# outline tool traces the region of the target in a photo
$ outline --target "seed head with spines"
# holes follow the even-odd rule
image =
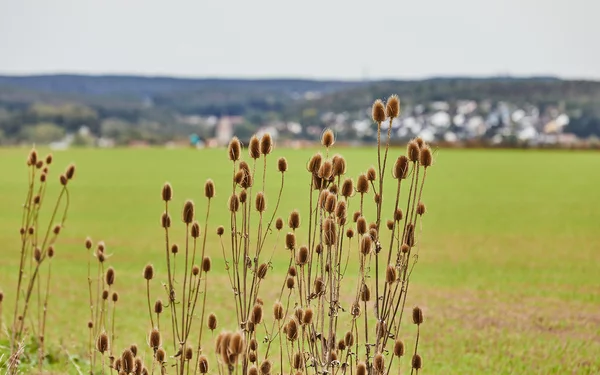
[[[373,121],[379,124],[381,124],[386,118],[386,114],[385,107],[383,103],[380,99],[378,99],[373,103],[372,108],[372,117]]]

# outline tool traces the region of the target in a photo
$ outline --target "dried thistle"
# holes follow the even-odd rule
[[[386,104],[386,116],[390,118],[395,118],[399,116],[400,110],[400,101],[397,95],[393,95],[388,98],[388,100]]]
[[[167,202],[171,200],[172,200],[173,192],[172,187],[169,183],[165,183],[163,186],[162,191],[162,197],[163,201]]]
[[[253,159],[258,159],[260,156],[260,141],[256,135],[253,135],[250,140],[249,147],[249,156]]]
[[[215,314],[214,313],[210,313],[208,317],[207,324],[208,328],[212,331],[214,331],[217,327],[217,318]]]
[[[182,221],[187,224],[191,224],[192,223],[194,219],[195,209],[194,204],[191,200],[187,200],[184,204],[183,210],[182,213]]]
[[[385,108],[383,102],[379,99],[378,99],[373,103],[372,108],[372,117],[373,121],[379,124],[385,120],[386,118],[386,113]]]
[[[278,171],[282,173],[286,172],[288,167],[287,161],[285,157],[282,157],[278,159]]]
[[[324,147],[328,148],[332,146],[335,142],[334,132],[330,129],[326,129],[328,130],[325,130],[321,138],[321,142]]]
[[[261,154],[266,156],[267,155],[272,151],[273,145],[273,141],[271,135],[268,133],[264,133],[266,134],[263,134],[260,140],[260,150]]]
[[[149,281],[150,279],[151,281],[154,275],[154,269],[153,265],[149,264],[144,267],[143,276],[145,277],[143,278]]]
[[[414,324],[419,325],[423,323],[423,313],[420,307],[417,306],[413,308],[412,316]]]
[[[215,187],[214,183],[212,179],[208,179],[205,183],[204,190],[205,197],[209,199],[213,198],[215,194]]]

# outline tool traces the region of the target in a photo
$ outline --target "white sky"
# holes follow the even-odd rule
[[[58,72],[192,76],[247,77],[292,77],[358,79],[367,78],[420,78],[443,75],[557,75],[563,77],[600,79],[600,0],[394,0],[390,1],[330,0],[245,0],[237,1],[213,0],[0,0],[0,74],[54,73]]]

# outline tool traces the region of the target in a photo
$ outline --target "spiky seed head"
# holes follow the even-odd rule
[[[62,173],[59,177],[60,184],[63,186],[66,186],[68,182],[68,178],[63,174]]]
[[[369,189],[369,182],[367,177],[365,174],[361,174],[358,178],[357,183],[357,192],[364,194],[368,193]]]
[[[352,196],[354,191],[353,182],[351,178],[346,178],[342,184],[341,191],[341,195],[346,198],[348,198]]]
[[[198,276],[198,275],[200,272],[200,267],[197,265],[193,265],[191,272],[192,276]]]
[[[257,211],[261,213],[265,211],[266,207],[266,203],[265,196],[263,192],[258,192],[256,196],[255,207]]]
[[[401,246],[401,251],[402,253],[406,253],[410,250],[410,246],[405,243]]]
[[[289,277],[289,275],[286,280],[286,285],[288,289],[293,289],[295,285],[295,279],[293,277]]]
[[[297,259],[297,264],[301,266],[305,265],[308,261],[309,255],[309,251],[307,246],[301,246],[298,252]]]
[[[366,175],[368,181],[375,181],[377,177],[377,174],[374,167],[370,166],[372,167],[368,168]]]
[[[314,250],[316,254],[321,254],[323,249],[322,243],[321,245],[320,243],[316,245]]]
[[[295,352],[293,358],[292,363],[292,367],[295,369],[300,369],[303,365],[303,358],[301,354],[302,353]]]
[[[290,214],[288,222],[288,224],[291,229],[295,229],[299,228],[300,224],[300,215],[298,211],[297,210],[293,210]]]
[[[417,306],[413,308],[413,314],[412,312],[413,322],[414,324],[419,325],[423,323],[423,313],[420,307]]]
[[[389,264],[386,270],[386,282],[390,284],[391,284],[396,281],[397,277],[397,272],[395,267]]]
[[[417,214],[422,216],[426,211],[426,207],[424,203],[423,202],[419,202],[416,210]]]
[[[37,169],[41,169],[43,167],[44,163],[42,160],[39,160],[35,165]]]
[[[283,319],[284,315],[284,311],[283,306],[279,301],[276,301],[273,306],[273,315],[275,320],[279,320]]]
[[[280,157],[282,158],[279,158],[277,163],[279,172],[284,173],[287,171],[288,166],[287,161],[285,157]]]
[[[247,191],[248,190],[244,189],[239,193],[239,200],[241,204],[245,203],[247,200]]]
[[[259,304],[255,304],[251,312],[250,319],[255,325],[261,323],[262,321],[263,313],[262,306]]]
[[[266,276],[268,270],[268,266],[266,263],[262,263],[258,268],[257,272],[257,276],[261,279],[264,279]]]
[[[144,268],[144,269],[143,273],[144,279],[148,280],[148,281],[152,279],[154,275],[154,268],[152,264],[147,264]]]
[[[27,165],[32,166],[30,165],[34,165],[37,163],[38,157],[37,151],[34,149],[32,149],[29,154],[28,157],[27,161]]]
[[[286,334],[289,341],[295,341],[298,337],[298,324],[296,320],[292,318],[288,322],[286,328]]]
[[[195,208],[193,201],[189,200],[187,200],[184,204],[184,206],[182,212],[182,221],[187,224],[191,224],[194,220]]]
[[[320,207],[324,209],[325,205],[326,200],[330,193],[326,190],[322,190],[319,195],[319,199],[318,202]]]
[[[88,321],[87,326],[90,330],[91,329],[93,328],[93,323],[92,321]]]
[[[350,331],[349,331],[345,334],[344,341],[345,345],[348,347],[352,346],[354,343],[354,336],[352,332]]]
[[[304,314],[304,310],[300,307],[297,307],[294,311],[294,315],[297,321],[297,322],[301,324],[303,321]]]
[[[102,294],[102,298],[103,300],[107,300],[109,296],[109,291],[107,290],[103,290]]]
[[[339,201],[336,207],[335,214],[338,219],[341,219],[346,217],[347,211],[347,205],[345,201]]]
[[[161,216],[161,224],[162,228],[169,228],[171,225],[171,220],[169,215],[167,212],[163,212]]]
[[[41,198],[40,195],[36,195],[33,199],[33,203],[36,205],[40,203]]]
[[[47,255],[51,260],[54,257],[55,253],[55,249],[53,245],[50,245],[47,250]]]
[[[354,237],[354,230],[352,228],[348,228],[346,232],[346,236],[350,239]]]
[[[422,365],[422,358],[419,354],[415,354],[412,358],[412,368],[417,369],[415,370],[421,369]]]
[[[386,112],[385,107],[383,103],[380,99],[378,99],[373,103],[372,108],[372,117],[373,121],[379,124],[385,120],[386,118]]]
[[[362,216],[360,216],[356,221],[356,225],[357,231],[359,235],[364,235],[367,231],[367,224],[366,219]]]
[[[118,373],[120,375],[121,375],[122,372],[120,371],[122,367],[121,358],[119,357],[114,360],[113,367]]]
[[[416,142],[420,149],[425,145],[424,141],[421,137],[417,137],[413,140]]]
[[[330,129],[326,129],[322,135],[321,140],[322,145],[327,148],[331,147],[335,142],[334,132]]]
[[[369,302],[370,300],[370,296],[371,296],[369,287],[365,284],[362,284],[360,296],[362,302]]]
[[[116,291],[112,293],[112,299],[113,303],[114,303],[118,302],[119,296],[117,292]]]
[[[85,246],[87,250],[90,250],[93,245],[92,241],[90,237],[87,237],[85,241]]]
[[[134,371],[134,356],[130,349],[125,349],[121,357],[121,364],[124,371],[128,374]]]
[[[185,349],[185,360],[186,360],[190,361],[193,357],[193,349],[189,346],[188,345]]]
[[[271,136],[270,133],[267,133],[263,134],[260,140],[260,150],[261,154],[266,156],[267,155],[271,153],[273,146],[273,141]]]
[[[155,350],[161,346],[161,336],[159,330],[155,328],[153,328],[150,333],[149,338],[149,344],[151,348]]]
[[[403,218],[403,213],[401,209],[399,208],[395,210],[394,215],[394,220],[397,222],[401,221]]]
[[[415,162],[419,161],[419,157],[420,151],[419,147],[416,141],[413,140],[408,143],[407,148],[407,156],[410,162]]]
[[[162,363],[164,363],[165,362],[166,354],[165,350],[162,348],[158,348],[155,355],[157,362]]]
[[[222,236],[224,233],[224,227],[221,225],[217,227],[216,232],[218,236]]]
[[[297,275],[297,271],[295,267],[294,266],[290,266],[288,270],[288,275],[294,277]]]
[[[233,193],[229,199],[229,211],[233,213],[238,211],[239,207],[239,200],[237,195],[234,194]]]
[[[390,118],[395,118],[399,116],[400,112],[400,100],[397,95],[393,95],[388,98],[386,105],[386,116]]]
[[[307,170],[313,174],[316,175],[319,171],[321,166],[322,160],[322,155],[321,153],[317,153],[312,156],[307,165]]]
[[[295,249],[296,245],[296,238],[294,233],[292,232],[288,232],[285,239],[286,249],[291,250]]]
[[[163,311],[163,304],[161,300],[159,299],[158,298],[155,302],[154,307],[154,312],[157,314],[161,314]]]
[[[356,369],[356,374],[359,375],[366,375],[367,371],[366,366],[364,362],[359,362]]]
[[[202,260],[202,271],[206,273],[210,271],[211,267],[211,260],[209,256],[205,256]]]
[[[46,182],[47,178],[47,174],[46,173],[42,173],[40,176],[40,180],[42,183]]]
[[[312,177],[312,186],[313,190],[319,190],[325,187],[325,183],[323,179],[316,174],[313,174]]]
[[[207,325],[210,330],[213,331],[217,328],[217,318],[215,314],[214,313],[210,313],[207,320]]]
[[[406,243],[411,247],[413,247],[415,243],[414,232],[414,225],[411,223],[409,223],[406,227]]]
[[[250,140],[249,145],[249,156],[253,159],[258,159],[260,156],[260,142],[259,138],[255,135],[253,135]]]
[[[204,193],[206,198],[210,199],[214,197],[215,193],[215,187],[214,183],[212,179],[207,179],[204,186]]]
[[[313,308],[308,307],[305,311],[304,309],[304,313],[302,321],[303,324],[308,325],[312,323],[312,321],[314,313],[312,309]]]
[[[388,229],[389,230],[393,230],[394,228],[394,221],[390,219],[388,219],[386,223],[386,225]]]
[[[136,358],[135,363],[135,368],[134,375],[142,375],[143,373],[144,367],[143,362],[141,358]]]
[[[41,261],[42,255],[41,249],[38,247],[37,246],[34,250],[34,254],[33,256],[35,261],[38,263]]]
[[[200,235],[200,226],[198,222],[196,221],[194,221],[190,229],[190,234],[192,238],[198,238]]]
[[[432,153],[430,147],[426,145],[425,145],[421,148],[420,153],[420,164],[425,168],[426,168],[432,165]]]
[[[109,340],[108,335],[104,332],[102,332],[98,337],[96,345],[96,349],[102,354],[104,354],[109,348]]]
[[[173,254],[177,254],[178,252],[178,245],[176,244],[172,244],[171,249],[171,253]]]
[[[256,351],[258,347],[258,343],[256,339],[254,338],[252,338],[249,343],[249,349],[252,351]]]
[[[326,199],[325,200],[324,208],[326,212],[330,213],[330,214],[334,212],[336,204],[337,204],[337,199],[335,195],[336,194],[329,193]]]
[[[254,365],[253,365],[249,367],[248,371],[248,375],[258,375],[259,373],[258,368]],[[256,357],[256,353],[252,352],[250,352],[248,357],[251,363],[255,363],[257,359]]]
[[[243,170],[239,170],[235,173],[234,178],[234,182],[239,185],[241,185],[245,177],[245,173]]]
[[[393,348],[394,355],[398,357],[402,357],[404,354],[405,350],[403,341],[402,341],[399,339],[397,339],[394,344],[394,350]]]
[[[375,372],[379,374],[383,374],[385,369],[385,364],[383,355],[381,353],[377,353],[374,358],[373,365]]]
[[[337,350],[342,351],[344,351],[346,348],[345,341],[342,339],[340,339],[337,344]]]
[[[138,348],[136,344],[132,344],[131,346],[130,344],[130,349],[134,356],[135,357],[137,356]]]
[[[316,277],[314,281],[314,289],[316,295],[320,294],[325,291],[325,284],[322,278],[319,276],[320,277]]]
[[[260,371],[261,375],[270,375],[271,369],[272,366],[270,361],[269,360],[265,360],[261,363],[260,367]]]
[[[208,360],[206,356],[202,355],[201,355],[198,360],[199,371],[201,374],[205,374],[208,373],[209,368],[208,365]]]
[[[59,234],[61,229],[61,226],[62,225],[58,224],[54,226],[53,231],[54,234],[57,235]]]
[[[404,179],[407,177],[408,173],[409,165],[409,161],[407,157],[403,155],[399,156],[401,157],[398,157],[394,165],[392,172],[394,178],[397,179]]]
[[[323,241],[326,246],[332,246],[336,244],[337,238],[337,227],[335,223],[332,218],[328,218],[324,221],[323,226],[323,232],[324,236]]]
[[[53,159],[53,155],[52,154],[48,154],[45,159],[46,164],[50,165],[51,164]]]
[[[234,162],[238,160],[239,160],[241,152],[241,143],[237,137],[233,137],[229,143],[228,148],[228,154],[229,160],[234,161]]]
[[[167,202],[171,200],[172,200],[173,192],[172,186],[168,182],[164,184],[162,190],[162,197],[163,201]]]
[[[238,355],[244,352],[245,346],[244,338],[242,334],[239,332],[235,332],[232,336],[232,337],[230,341],[229,350],[236,355]]]
[[[32,226],[28,228],[28,233],[31,235],[33,235],[35,231],[34,227]]]

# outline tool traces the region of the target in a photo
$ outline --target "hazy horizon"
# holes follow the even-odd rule
[[[444,77],[554,77],[568,79],[600,79],[600,51],[592,45],[600,35],[600,24],[594,21],[600,9],[600,3],[581,0],[544,2],[540,0],[511,0],[484,2],[477,0],[435,1],[403,4],[396,1],[367,4],[356,1],[341,1],[284,3],[274,0],[226,3],[216,2],[176,1],[165,3],[155,0],[107,1],[28,0],[19,2],[0,2],[0,75],[72,74],[158,76],[183,78],[298,79],[333,80],[411,80]]]

